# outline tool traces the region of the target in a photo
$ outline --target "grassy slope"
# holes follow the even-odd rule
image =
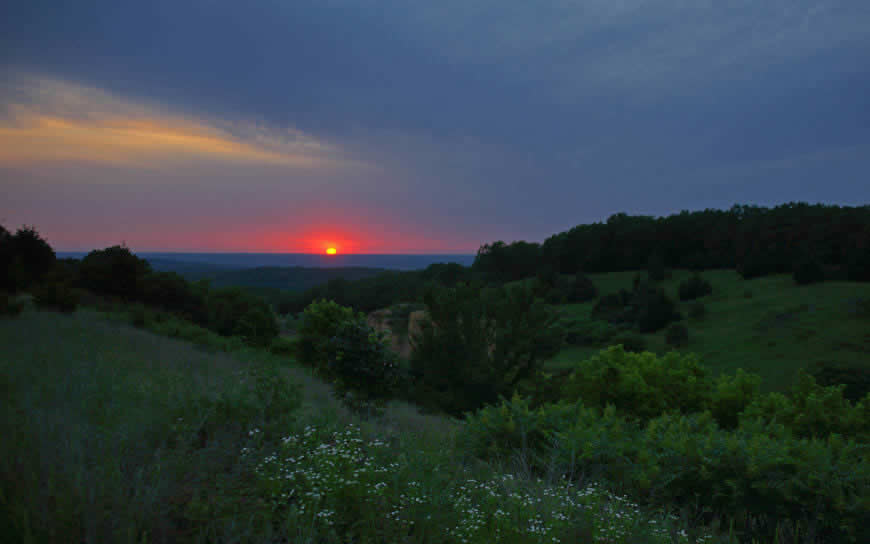
[[[139,330],[81,309],[73,316],[28,311],[16,319],[0,319],[0,389],[5,401],[0,407],[4,421],[0,444],[0,533],[17,542],[224,542],[274,542],[288,536],[291,542],[325,543],[345,541],[312,518],[312,514],[290,511],[276,518],[265,496],[258,495],[254,464],[267,455],[256,427],[277,423],[281,433],[313,433],[314,448],[328,457],[309,456],[305,471],[320,470],[317,482],[345,460],[328,433],[360,427],[363,438],[381,441],[372,448],[372,459],[388,443],[371,471],[354,477],[374,484],[388,472],[386,504],[366,502],[372,487],[349,484],[351,466],[342,478],[345,496],[320,505],[331,513],[348,506],[376,531],[400,510],[419,528],[410,542],[460,541],[463,534],[479,534],[473,542],[491,542],[493,534],[481,532],[478,517],[491,518],[494,512],[515,512],[498,523],[510,542],[538,542],[538,533],[528,533],[528,516],[539,516],[549,535],[560,534],[563,542],[576,541],[576,535],[624,535],[612,542],[665,542],[665,536],[651,538],[650,527],[664,528],[665,518],[650,526],[633,512],[614,519],[612,509],[632,508],[623,498],[619,503],[586,489],[555,493],[539,480],[497,477],[493,467],[474,464],[455,443],[456,421],[421,414],[403,402],[390,403],[384,417],[367,422],[348,412],[332,397],[330,388],[288,362],[279,370],[301,386],[304,401],[301,409],[285,422],[283,410],[261,420],[231,408],[252,391],[249,369],[259,363],[279,362],[268,353],[246,350],[225,354]],[[569,497],[588,505],[594,525],[572,503]],[[214,402],[224,394],[234,401],[229,407]],[[415,493],[421,502],[402,506]],[[390,526],[401,529],[405,522],[395,521]],[[455,537],[442,539],[449,530]]]
[[[798,287],[790,276],[784,275],[744,280],[734,270],[716,270],[701,274],[713,284],[713,294],[700,299],[707,307],[707,316],[701,320],[685,319],[690,335],[689,345],[679,351],[697,353],[702,363],[715,374],[723,372],[732,373],[739,367],[760,374],[763,379],[762,387],[767,390],[787,390],[797,370],[815,361],[832,360],[870,364],[870,333],[865,322],[850,315],[850,301],[856,297],[870,298],[870,283],[830,282]],[[633,271],[603,274],[589,274],[601,294],[612,293],[621,288],[631,289]],[[565,367],[596,352],[598,348],[568,347],[548,363],[551,368]],[[674,270],[671,278],[660,284],[676,302],[679,282],[691,276],[687,270]],[[663,353],[669,349],[664,340],[664,331],[645,336],[652,352]],[[571,315],[589,316],[593,302],[560,306],[561,311]],[[681,313],[686,317],[691,301],[678,303]],[[743,297],[747,290],[752,292],[752,298]]]

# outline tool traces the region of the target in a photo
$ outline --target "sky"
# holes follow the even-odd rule
[[[123,243],[135,251],[321,252],[331,245],[343,253],[475,253],[481,244],[498,240],[542,241],[552,234],[620,212],[661,216],[685,210],[726,209],[736,203],[772,206],[791,201],[856,206],[870,203],[870,3],[865,0],[589,0],[585,1],[451,0],[258,0],[250,2],[215,0],[84,1],[6,0],[0,7],[0,224],[11,230],[33,224],[56,250],[88,250]]]

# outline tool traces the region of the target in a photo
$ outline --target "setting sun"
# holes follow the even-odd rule
[[[332,247],[330,247],[326,249],[326,253],[330,255],[335,255],[337,252],[336,248]]]

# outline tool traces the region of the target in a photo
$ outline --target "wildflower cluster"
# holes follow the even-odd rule
[[[662,542],[672,542],[666,519],[643,521],[637,505],[593,486],[581,489],[567,481],[554,485],[517,478],[510,474],[482,476],[468,469],[454,470],[437,464],[424,453],[398,452],[382,440],[365,440],[355,425],[334,433],[308,425],[301,432],[284,437],[277,451],[265,457],[255,468],[261,488],[277,516],[295,516],[298,521],[335,534],[377,538],[383,541],[427,541],[433,534],[446,535],[452,541],[466,543],[500,542],[535,543],[574,542],[579,534],[590,535],[596,543],[628,542],[640,532]],[[678,542],[690,542],[684,533]]]

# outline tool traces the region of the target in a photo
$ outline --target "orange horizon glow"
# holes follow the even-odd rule
[[[330,255],[334,255],[337,253],[337,249],[334,247],[330,247],[326,249],[326,254]]]

